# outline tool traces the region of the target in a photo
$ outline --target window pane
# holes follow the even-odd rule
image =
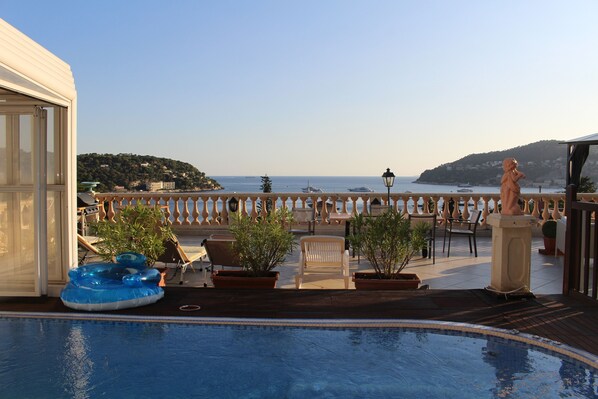
[[[7,126],[6,126],[8,118],[4,115],[0,115],[0,184],[8,184],[9,156],[10,155],[7,148]]]
[[[61,215],[62,203],[62,193],[58,192],[48,192],[47,203],[47,208],[48,212],[47,217],[47,222],[48,262],[48,279],[56,281],[63,280],[62,269],[63,264],[62,257],[62,252]]]
[[[47,112],[47,184],[62,184],[61,152],[60,128],[58,122],[60,111],[59,107],[50,107],[45,109]]]
[[[20,115],[19,120],[19,135],[20,183],[23,184],[33,184],[33,160],[32,156],[33,144],[33,116],[29,115]]]
[[[34,238],[33,217],[33,198],[32,194],[0,193],[0,290],[6,292],[32,292],[35,288]]]

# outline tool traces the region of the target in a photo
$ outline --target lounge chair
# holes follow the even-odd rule
[[[183,284],[184,273],[189,265],[195,273],[195,269],[192,263],[198,260],[203,263],[203,258],[208,254],[203,246],[199,246],[195,247],[193,252],[184,249],[174,234],[169,239],[164,242],[165,248],[165,252],[156,259],[157,262],[165,263],[168,268],[170,264],[174,265],[173,267],[181,271],[179,284]],[[204,281],[206,277],[206,274],[204,270]]]
[[[79,265],[83,265],[89,256],[99,256],[99,250],[93,245],[100,242],[97,237],[87,236],[83,236],[77,233],[78,245],[82,250],[83,254],[78,263]]]
[[[305,236],[300,239],[300,244],[301,250],[299,266],[299,272],[295,277],[296,289],[301,288],[304,275],[309,274],[326,274],[335,275],[344,278],[345,289],[348,289],[349,283],[349,252],[345,248],[345,238],[336,236],[312,235],[314,236]]]
[[[206,251],[211,264],[210,269],[214,272],[216,266],[220,266],[222,268],[227,267],[242,268],[239,258],[236,252],[233,250],[234,238],[225,236],[223,237],[217,236],[213,236],[205,240],[202,244]]]

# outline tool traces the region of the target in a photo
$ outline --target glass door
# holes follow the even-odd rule
[[[55,220],[61,209],[63,190],[54,188],[54,158],[49,169],[48,160],[49,146],[60,146],[54,135],[55,125],[48,129],[48,113],[46,109],[35,106],[25,107],[0,107],[0,296],[35,296],[47,293],[48,278],[60,279],[60,273],[55,270],[63,253],[60,231],[61,219]],[[52,192],[48,196],[48,187],[53,187]],[[48,169],[52,171],[52,179],[48,174]],[[48,140],[48,131],[53,134]]]

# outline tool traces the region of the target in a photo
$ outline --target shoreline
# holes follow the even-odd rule
[[[532,188],[539,189],[537,188],[556,189],[564,189],[561,185],[555,185],[533,184],[532,185],[526,184],[520,184],[521,188],[531,189]],[[412,181],[412,184],[432,185],[441,186],[452,185],[452,184],[434,182]],[[476,187],[484,187],[486,188],[491,187],[495,187],[500,189],[500,186],[495,185],[477,184],[473,184],[467,187],[473,189]],[[470,184],[468,183],[457,183],[453,185],[458,187],[459,184]]]

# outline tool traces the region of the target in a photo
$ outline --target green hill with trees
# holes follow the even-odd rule
[[[521,186],[528,186],[563,187],[565,183],[566,146],[555,140],[545,140],[513,148],[507,150],[476,154],[472,154],[453,162],[441,165],[433,169],[424,171],[416,181],[417,183],[438,184],[465,184],[495,186],[499,186],[503,172],[502,167],[502,162],[505,158],[514,157],[519,163],[519,169],[526,175],[526,179],[520,181]],[[595,161],[597,152],[593,151],[585,166],[583,174],[587,175],[595,181],[598,176],[598,165]]]
[[[149,183],[167,182],[166,187],[171,188],[174,181],[174,190],[181,191],[198,191],[223,189],[217,181],[208,177],[191,164],[166,158],[162,158],[146,155],[122,154],[101,154],[91,153],[77,155],[77,182],[96,181],[101,183],[96,189],[100,191],[112,191],[123,189],[128,191],[149,190]]]

